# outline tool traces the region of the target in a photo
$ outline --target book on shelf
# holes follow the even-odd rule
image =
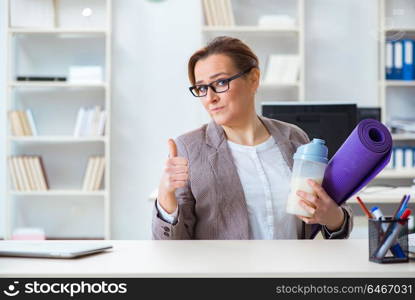
[[[105,134],[106,114],[106,110],[101,110],[101,106],[96,106],[92,108],[81,107],[78,112],[75,125],[74,132],[74,137],[87,136],[102,136]]]
[[[37,136],[37,130],[32,112],[30,109],[24,111],[20,110],[13,110],[9,111],[9,115],[11,134],[14,136]]]
[[[71,83],[98,84],[103,83],[103,68],[100,66],[94,66],[90,65],[92,66],[70,66],[69,69],[69,76],[68,81]]]
[[[85,191],[95,191],[100,189],[102,180],[104,176],[105,166],[105,157],[103,156],[93,156],[88,159],[88,161],[87,166],[85,172],[84,178],[83,185],[82,189]]]
[[[286,15],[262,15],[258,20],[258,25],[259,27],[270,28],[291,29],[295,29],[296,27],[296,20],[292,16]]]
[[[300,57],[297,55],[276,55],[274,54],[269,57],[267,65],[263,83],[268,84],[294,84],[298,82],[299,71],[300,63]]]
[[[49,189],[49,185],[45,170],[43,161],[41,156],[29,156],[25,155],[23,156],[9,156],[7,160],[8,162],[9,172],[12,185],[12,188],[17,191],[43,191]]]
[[[231,0],[203,0],[203,9],[205,17],[205,21],[207,26],[234,26],[235,24],[234,16],[232,6]]]

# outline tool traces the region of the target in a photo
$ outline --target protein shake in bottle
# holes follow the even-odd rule
[[[307,182],[308,179],[312,179],[318,183],[321,184],[323,180],[325,171],[328,161],[327,154],[328,156],[328,149],[325,145],[325,140],[314,138],[310,143],[300,146],[294,155],[294,162],[291,183],[291,188],[286,209],[287,213],[308,217],[312,215],[302,207],[299,202],[301,198],[295,194],[299,190],[315,195],[315,193],[311,186]]]

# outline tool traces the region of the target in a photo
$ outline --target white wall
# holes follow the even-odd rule
[[[198,101],[188,93],[187,60],[193,51],[201,46],[200,28],[202,15],[199,1],[178,1],[168,0],[158,3],[146,1],[124,0],[114,2],[113,22],[114,26],[113,55],[112,128],[112,163],[112,233],[114,239],[145,239],[150,237],[152,204],[147,197],[157,186],[163,162],[167,156],[166,140],[194,128],[209,120]],[[307,0],[306,24],[307,74],[306,88],[308,99],[321,100],[357,101],[363,105],[377,105],[376,10],[376,0]],[[0,47],[0,84],[4,87],[4,47]],[[0,192],[4,196],[4,167],[2,158],[0,166]],[[0,123],[5,124],[4,106],[0,105]],[[0,138],[4,141],[5,125],[0,127]],[[4,14],[3,1],[0,1],[0,10]],[[0,146],[0,157],[4,156],[4,149]]]
[[[4,210],[5,200],[4,202],[6,188],[5,186],[6,182],[5,173],[5,165],[6,160],[4,159],[5,153],[5,147],[3,146],[6,140],[6,126],[7,122],[5,108],[5,78],[6,72],[5,61],[6,57],[5,50],[6,39],[5,30],[5,25],[6,27],[4,16],[6,16],[5,11],[6,1],[0,1],[0,146],[0,212],[0,239],[3,235],[4,229]]]
[[[378,59],[377,55],[378,29],[378,21],[377,0],[315,0],[306,2],[306,28],[305,32],[306,62],[306,96],[308,100],[329,101],[353,101],[362,106],[378,106],[377,73]]]
[[[150,237],[151,212],[153,203],[148,200],[149,194],[157,187],[163,163],[167,156],[167,139],[197,127],[207,118],[198,100],[190,95],[187,89],[189,85],[187,78],[187,60],[194,50],[201,46],[201,10],[199,1],[166,1],[159,3],[144,1],[116,1],[114,9],[113,84],[112,125],[112,180],[113,236],[118,239],[144,239]]]

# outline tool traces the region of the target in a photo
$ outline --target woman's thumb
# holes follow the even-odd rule
[[[177,157],[177,147],[174,140],[170,138],[168,141],[169,153],[169,158]]]

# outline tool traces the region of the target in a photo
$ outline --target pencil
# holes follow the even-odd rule
[[[374,218],[373,217],[369,210],[368,210],[366,206],[363,202],[361,198],[358,195],[356,198],[359,204],[366,216],[370,219]]]

